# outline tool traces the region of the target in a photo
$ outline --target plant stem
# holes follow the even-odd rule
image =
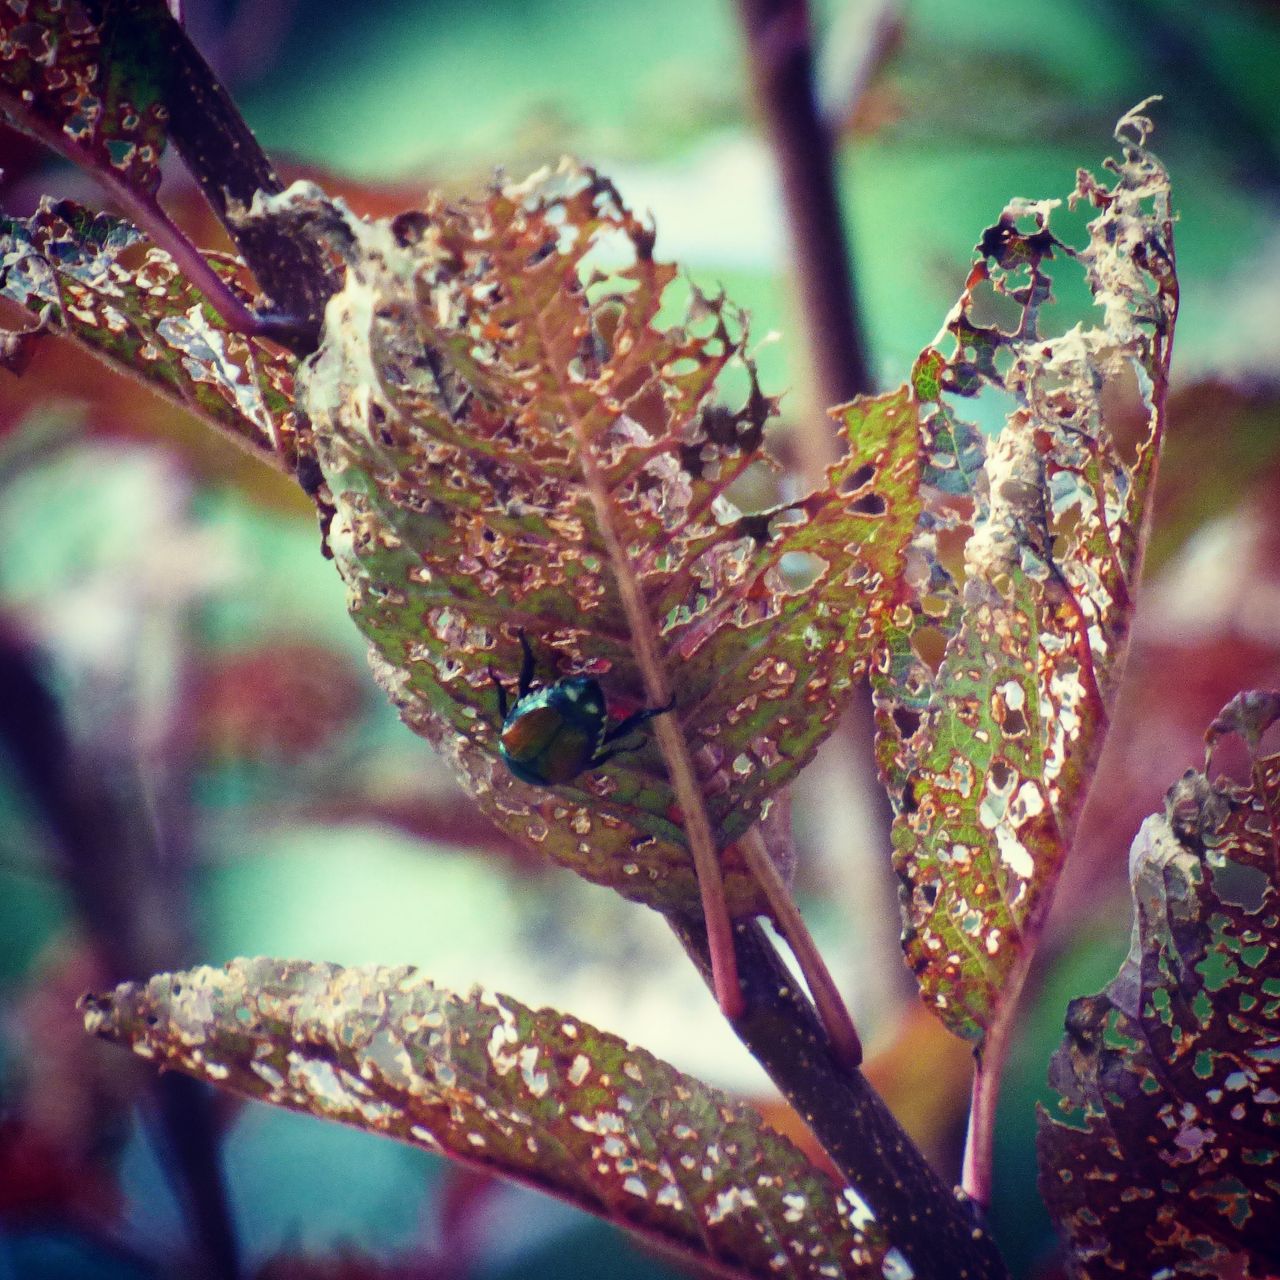
[[[965,1192],[985,1211],[991,1204],[995,1123],[1001,1082],[1026,978],[1041,932],[1036,930],[1032,940],[1027,941],[1003,988],[997,1013],[988,1029],[980,1048],[975,1051],[975,1068],[971,1092],[971,1103],[962,1166],[961,1184]]]
[[[873,388],[865,340],[856,306],[854,282],[836,184],[833,138],[820,113],[814,88],[812,32],[807,0],[739,0],[739,14],[746,41],[755,98],[779,169],[802,321],[807,331],[811,383],[815,399],[823,406],[841,403]],[[825,442],[814,462],[834,461],[837,437],[829,421],[821,422]]]
[[[739,970],[746,999],[745,1011],[734,1023],[736,1033],[803,1119],[838,1169],[872,1210],[878,1222],[911,1266],[917,1280],[995,1280],[1009,1275],[978,1210],[964,1194],[946,1187],[861,1073],[847,1070],[833,1052],[820,1021],[758,923],[742,921],[735,927]],[[671,917],[668,922],[705,978],[710,979],[710,956],[705,932],[698,921]]]
[[[76,747],[67,732],[62,710],[38,672],[36,656],[21,642],[0,633],[0,704],[13,713],[0,718],[0,747],[6,748],[34,812],[38,814],[77,914],[107,980],[112,983],[179,964],[189,956],[186,879],[181,874],[189,847],[183,839],[162,850],[138,784],[132,734],[98,733],[90,746]],[[201,1254],[202,1274],[222,1280],[234,1280],[241,1275],[238,1240],[224,1181],[212,1095],[208,1087],[182,1077],[162,1076],[151,1082],[145,1116],[168,1159],[164,1164]],[[181,753],[165,751],[167,760]]]
[[[759,828],[755,827],[737,843],[748,866],[770,905],[774,921],[794,955],[807,984],[833,1050],[846,1068],[852,1071],[860,1067],[863,1057],[861,1041],[845,1004],[789,890],[768,851]]]

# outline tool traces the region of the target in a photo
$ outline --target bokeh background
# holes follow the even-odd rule
[[[606,1227],[545,1199],[454,1171],[415,1150],[165,1082],[82,1034],[74,998],[115,977],[247,954],[419,965],[440,982],[466,989],[473,981],[577,1013],[760,1103],[779,1126],[790,1124],[657,917],[520,854],[479,820],[428,749],[401,726],[372,681],[306,500],[201,426],[63,343],[45,342],[22,377],[0,375],[0,1279],[244,1275],[265,1277],[641,1278],[677,1274]],[[1157,92],[1155,147],[1174,175],[1182,298],[1171,431],[1126,687],[1009,1064],[998,1135],[994,1228],[1017,1276],[1057,1275],[1056,1245],[1035,1191],[1034,1112],[1068,998],[1102,986],[1127,949],[1126,849],[1140,821],[1201,752],[1203,726],[1239,688],[1280,683],[1280,118],[1280,6],[1272,0],[829,0],[815,7],[821,105],[838,139],[838,179],[861,319],[878,385],[895,386],[939,328],[966,275],[973,243],[1010,196],[1066,196],[1078,165],[1098,167],[1119,114]],[[802,469],[815,411],[774,160],[757,124],[737,12],[727,0],[439,0],[375,3],[188,3],[188,24],[283,171],[311,174],[370,212],[407,208],[430,185],[464,193],[574,153],[600,166],[658,224],[658,251],[750,310],[766,390],[787,393],[774,443]],[[868,790],[865,732],[856,722],[836,738],[795,791],[800,898],[870,1044],[872,1077],[947,1176],[955,1177],[968,1092],[968,1054],[918,1009],[896,948],[896,912],[879,802]],[[103,205],[91,181],[4,131],[2,207],[26,214],[42,191]],[[165,200],[205,243],[218,235],[176,163],[166,176]],[[1080,314],[1079,288],[1064,288],[1065,324]]]

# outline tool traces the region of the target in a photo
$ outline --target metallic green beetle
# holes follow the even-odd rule
[[[642,709],[611,726],[603,693],[596,679],[585,676],[567,677],[549,685],[534,688],[535,655],[523,631],[518,632],[524,656],[514,705],[509,706],[507,690],[491,668],[489,675],[497,691],[500,718],[499,753],[510,771],[519,779],[534,786],[549,786],[567,783],[585,770],[598,768],[622,752],[637,750],[638,746],[611,746],[653,718],[674,708],[674,698],[664,707]]]

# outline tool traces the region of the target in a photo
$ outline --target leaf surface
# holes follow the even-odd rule
[[[20,128],[28,130],[86,168],[95,169],[144,198],[153,197],[160,181],[159,162],[165,146],[167,116],[160,79],[165,65],[157,21],[139,5],[113,4],[104,22],[93,18],[87,5],[69,0],[29,0],[0,6],[0,109]]]
[[[907,1274],[902,1257],[889,1248],[858,1194],[835,1183],[749,1109],[637,1048],[553,1009],[532,1010],[504,996],[478,992],[464,997],[436,987],[411,968],[354,968],[261,958],[151,978],[84,1001],[88,1028],[143,1055],[247,1096],[407,1141],[548,1191],[729,1276],[863,1277]]]
[[[30,311],[50,330],[66,332],[101,358],[140,379],[221,430],[261,451],[292,450],[297,428],[293,405],[293,374],[296,358],[263,342],[230,331],[170,257],[124,220],[86,210],[72,202],[44,200],[31,219],[0,218],[0,294]],[[207,255],[215,269],[233,283],[238,264],[224,255]]]
[[[1071,1001],[1066,1020],[1067,1034],[1050,1067],[1062,1118],[1040,1113],[1040,1185],[1051,1212],[1070,1240],[1078,1273],[1090,1277],[1173,1275],[1264,1277],[1280,1272],[1280,964],[1280,754],[1255,759],[1253,785],[1211,784],[1205,775],[1191,770],[1169,791],[1164,812],[1145,821],[1129,854],[1136,917],[1130,953],[1114,981],[1100,994]],[[1274,717],[1280,694],[1267,694]]]
[[[433,201],[423,213],[373,225],[339,219],[317,192],[294,189],[293,209],[325,219],[349,266],[347,288],[330,304],[326,341],[308,375],[304,402],[336,514],[328,539],[379,674],[409,725],[441,747],[483,807],[514,835],[594,880],[663,910],[695,912],[699,901],[682,821],[662,758],[648,733],[636,749],[551,791],[519,783],[496,756],[497,706],[490,670],[514,686],[523,629],[537,654],[542,683],[580,671],[599,678],[616,719],[646,704],[639,650],[650,642],[670,684],[719,849],[726,849],[767,811],[771,796],[814,754],[864,670],[918,510],[909,474],[918,442],[917,406],[906,388],[861,404],[845,417],[854,450],[830,472],[829,486],[798,501],[752,513],[734,504],[745,476],[773,470],[761,438],[774,405],[758,388],[741,319],[724,301],[693,294],[683,312],[672,300],[676,270],[652,258],[653,232],[623,206],[608,181],[591,171],[566,167],[468,205]],[[728,900],[735,915],[759,911],[764,903],[731,851],[724,859]],[[725,378],[738,379],[740,408],[729,408],[715,393]]]
[[[1072,250],[1049,229],[1056,201],[1013,201],[981,240],[969,281],[939,340],[919,357],[911,384],[922,402],[921,516],[876,675],[879,763],[895,805],[895,865],[903,882],[906,952],[927,999],[957,1034],[981,1040],[1028,953],[1070,841],[1106,724],[1126,646],[1150,487],[1160,440],[1176,301],[1167,175],[1144,145],[1150,122],[1131,114],[1117,129],[1126,151],[1108,188],[1082,170],[1072,200],[1096,209],[1085,248]],[[1052,300],[1050,266],[1056,262],[1083,272],[1102,316],[1098,323],[1051,335],[1041,314]],[[1141,393],[1147,427],[1132,459],[1108,432],[1108,402]],[[997,396],[1008,406],[1004,424],[990,436],[960,416],[955,399]]]

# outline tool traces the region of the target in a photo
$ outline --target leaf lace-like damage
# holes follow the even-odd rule
[[[868,402],[848,415],[857,450],[831,471],[829,487],[797,502],[751,514],[733,505],[733,487],[750,467],[772,468],[761,439],[774,403],[757,386],[741,319],[724,301],[693,294],[681,321],[668,320],[675,269],[652,258],[653,235],[598,174],[568,165],[470,204],[433,200],[423,212],[373,224],[341,218],[317,190],[299,186],[273,203],[316,220],[348,261],[347,287],[329,305],[325,343],[306,375],[304,403],[335,512],[328,541],[349,588],[352,614],[370,641],[375,670],[410,726],[439,746],[486,811],[514,835],[590,878],[665,911],[696,912],[699,898],[679,813],[657,746],[643,734],[632,751],[551,791],[516,780],[496,756],[497,711],[489,670],[512,681],[521,664],[520,630],[538,656],[541,681],[581,672],[599,679],[617,719],[645,705],[646,693],[621,587],[638,591],[676,700],[674,714],[689,746],[719,848],[726,849],[769,809],[770,798],[811,756],[853,691],[917,515],[912,492],[889,479],[911,462],[919,438],[915,410],[906,390]],[[734,915],[762,910],[760,893],[732,851],[724,859],[727,897]],[[716,401],[717,381],[728,372],[747,387],[739,409]]]
[[[144,1056],[246,1096],[406,1141],[544,1190],[618,1223],[718,1274],[816,1280],[869,1277],[904,1280],[912,1274],[901,1254],[890,1248],[858,1193],[831,1180],[745,1106],[633,1046],[552,1009],[532,1010],[504,996],[476,991],[465,997],[436,987],[411,967],[343,969],[330,964],[255,959],[151,978],[84,1001],[87,1028]]]
[[[43,329],[65,332],[107,362],[135,376],[228,435],[263,454],[292,458],[297,452],[297,422],[293,407],[293,374],[297,359],[260,341],[229,330],[168,254],[152,245],[128,223],[105,214],[93,214],[71,202],[44,200],[31,219],[0,218],[0,293],[36,315]],[[206,255],[212,266],[234,287],[238,263],[222,255]]]
[[[1070,249],[1049,228],[1056,201],[1014,201],[984,234],[966,288],[939,338],[917,361],[911,383],[923,406],[922,508],[904,583],[873,679],[878,705],[877,759],[895,805],[895,866],[902,881],[906,954],[927,999],[956,1033],[979,1040],[989,1026],[1051,895],[1102,739],[1126,644],[1149,492],[1160,440],[1176,299],[1168,176],[1144,145],[1150,122],[1132,113],[1117,128],[1125,157],[1107,163],[1117,177],[1109,188],[1082,170],[1072,199],[1096,208],[1085,248]],[[1044,335],[1042,311],[1052,300],[1049,264],[1055,260],[1082,268],[1103,319],[1053,337]],[[1134,461],[1127,461],[1108,429],[1108,403],[1136,385],[1148,415]],[[998,393],[1009,406],[1002,428],[990,436],[959,416],[954,400]],[[1002,327],[988,316],[1013,316]]]
[[[167,115],[157,77],[163,73],[164,61],[154,37],[158,25],[136,6],[116,5],[107,22],[95,22],[84,5],[73,0],[30,0],[0,4],[0,110],[82,165],[112,175],[121,185],[152,196],[160,183],[159,162],[165,146]]]
[[[1071,1001],[1064,1042],[1052,1061],[1050,1079],[1061,1095],[1062,1119],[1040,1112],[1040,1184],[1050,1211],[1070,1239],[1077,1274],[1089,1277],[1235,1276],[1255,1280],[1280,1273],[1280,955],[1280,885],[1277,881],[1276,817],[1280,814],[1280,755],[1255,758],[1253,785],[1210,784],[1204,774],[1191,771],[1169,791],[1164,812],[1145,821],[1129,854],[1136,917],[1130,953],[1114,981],[1100,994]]]

